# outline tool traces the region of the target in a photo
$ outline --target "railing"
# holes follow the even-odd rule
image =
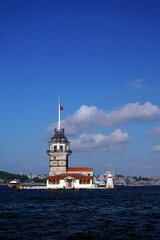
[[[65,152],[69,153],[73,153],[72,152],[71,150],[47,150],[47,153],[67,153]]]

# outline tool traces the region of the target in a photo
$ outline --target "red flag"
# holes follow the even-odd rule
[[[60,106],[60,110],[63,110],[63,108],[64,107]]]

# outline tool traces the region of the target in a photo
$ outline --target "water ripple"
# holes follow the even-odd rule
[[[48,240],[53,239],[64,240],[81,239],[79,240],[88,239],[159,239],[160,233],[160,223],[159,219],[160,213],[160,186],[155,186],[151,187],[131,187],[121,188],[117,191],[96,190],[80,191],[58,191],[40,190],[6,191],[0,188],[0,239],[44,239]]]

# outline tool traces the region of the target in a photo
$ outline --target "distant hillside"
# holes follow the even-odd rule
[[[0,171],[0,179],[8,180],[19,179],[21,182],[25,182],[30,180],[29,179],[27,175],[22,175],[10,173],[4,171]]]
[[[27,182],[31,182],[31,181],[35,183],[45,183],[46,181],[45,177],[44,179],[40,179],[37,177],[35,177],[31,179],[29,179],[27,175],[22,175],[10,173],[4,171],[0,171],[0,179],[4,181],[2,182],[6,182],[5,183],[10,181],[14,179],[19,179],[21,183]]]

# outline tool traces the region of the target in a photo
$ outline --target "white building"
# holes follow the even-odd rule
[[[59,174],[54,176],[47,176],[47,188],[52,189],[83,189],[92,188],[92,184],[93,176],[90,176],[79,173],[70,173],[66,172],[66,173]],[[85,167],[84,170],[85,172]]]

